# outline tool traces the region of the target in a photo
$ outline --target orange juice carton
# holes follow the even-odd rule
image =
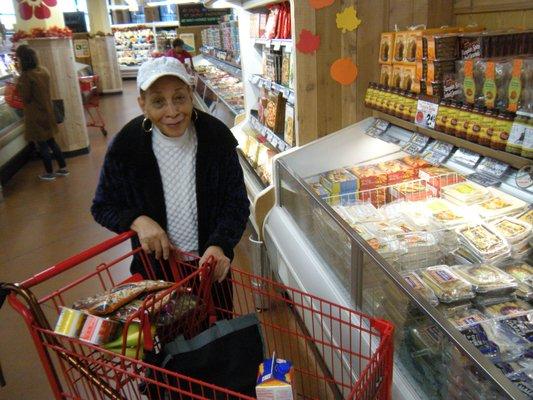
[[[293,384],[293,366],[291,362],[283,359],[276,358],[274,353],[273,358],[264,360],[260,365],[259,368],[256,391],[257,400],[292,400],[295,398]]]

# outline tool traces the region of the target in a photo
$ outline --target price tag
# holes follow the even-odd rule
[[[264,87],[270,90],[272,87],[272,82],[269,80],[264,80]]]
[[[428,144],[430,138],[426,136],[416,133],[414,133],[411,138],[410,141],[412,144],[420,147],[423,148]]]
[[[271,40],[267,40],[265,43],[266,48],[267,47],[271,47],[272,44]]]
[[[285,47],[285,52],[290,53],[292,53],[292,49],[293,47],[292,42],[287,42],[284,47]]]
[[[281,47],[281,43],[278,41],[274,41],[274,49],[275,51],[279,51]]]
[[[440,166],[447,156],[440,153],[432,150],[428,150],[423,154],[422,158],[424,159],[433,165]]]
[[[477,172],[467,176],[468,179],[481,185],[485,187],[489,187],[496,186],[500,185],[501,183],[500,179],[493,176],[488,175],[481,173],[477,173]]]
[[[421,153],[422,149],[417,145],[410,143],[408,143],[403,149],[403,151],[413,156],[419,155]]]
[[[500,178],[506,173],[510,166],[498,160],[493,159],[489,157],[485,157],[480,163],[475,171],[477,172],[495,177],[496,178]]]
[[[458,163],[466,166],[472,168],[476,165],[481,157],[480,155],[474,152],[464,149],[457,149],[457,150],[452,157],[451,160]]]
[[[371,126],[364,132],[368,135],[372,137],[376,137],[377,135],[381,133],[375,126]]]
[[[288,99],[290,94],[290,90],[288,88],[284,87],[283,90],[283,97],[286,99]]]
[[[439,153],[445,156],[445,158],[449,156],[452,151],[454,147],[452,144],[447,143],[436,140],[431,146],[431,150],[435,152]]]
[[[379,130],[383,132],[387,130],[390,125],[391,124],[387,121],[379,119],[376,119],[374,122],[374,126]]]
[[[435,121],[437,116],[438,111],[438,107],[439,107],[437,103],[430,102],[425,100],[419,99],[417,105],[417,112],[415,118],[415,123],[421,126],[433,129],[435,125]]]
[[[277,136],[273,135],[271,135],[269,140],[267,136],[267,138],[274,147],[278,148],[279,144],[279,141]]]

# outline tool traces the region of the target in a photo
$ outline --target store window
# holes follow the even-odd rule
[[[57,5],[61,8],[62,12],[83,12],[85,17],[85,21],[88,28],[90,27],[90,22],[88,12],[87,4],[87,0],[59,0]]]
[[[178,16],[177,5],[175,4],[173,5],[167,5],[159,7],[160,11],[161,21],[176,21],[178,20]]]
[[[0,1],[0,22],[5,26],[7,30],[13,30],[16,23],[16,16],[14,7],[12,1]]]

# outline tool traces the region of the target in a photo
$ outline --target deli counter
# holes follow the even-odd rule
[[[531,399],[531,309],[523,290],[524,283],[505,272],[506,266],[519,267],[530,255],[532,183],[517,185],[521,172],[490,159],[453,147],[374,118],[367,119],[297,149],[291,150],[275,159],[273,178],[276,191],[276,204],[265,220],[263,235],[272,270],[283,283],[365,313],[392,321],[395,325],[395,353],[393,387],[393,399]],[[482,231],[502,242],[501,254],[476,251],[468,240]],[[504,221],[528,230],[518,243],[504,240],[502,235],[493,233],[492,224],[511,216]],[[500,286],[489,287],[492,282],[470,283],[477,275],[470,270],[470,263],[475,263],[477,269],[497,265],[490,273],[503,280]],[[473,181],[484,169],[501,171],[496,188],[470,182],[465,177],[470,175]],[[479,197],[466,208],[451,195],[454,188],[460,192],[479,191]],[[484,199],[490,203],[489,209],[509,207],[506,214],[486,214],[471,212]],[[515,335],[500,326],[511,321],[527,327]],[[421,179],[423,169],[437,174]],[[480,280],[486,270],[476,269]],[[444,156],[433,154],[444,148]],[[466,153],[471,159],[464,162]]]

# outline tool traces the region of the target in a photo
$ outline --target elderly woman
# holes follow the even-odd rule
[[[183,65],[176,58],[162,57],[147,61],[139,69],[137,80],[139,92],[138,103],[144,114],[128,122],[112,141],[106,155],[91,211],[96,221],[111,230],[118,233],[133,229],[139,238],[134,239],[134,246],[140,244],[144,250],[159,260],[168,259],[171,248],[199,254],[202,262],[212,255],[216,264],[214,278],[219,284],[224,282],[229,270],[234,248],[243,234],[249,213],[249,204],[236,151],[237,142],[227,127],[219,120],[193,108],[191,80]],[[131,272],[145,273],[138,257],[132,262]]]

